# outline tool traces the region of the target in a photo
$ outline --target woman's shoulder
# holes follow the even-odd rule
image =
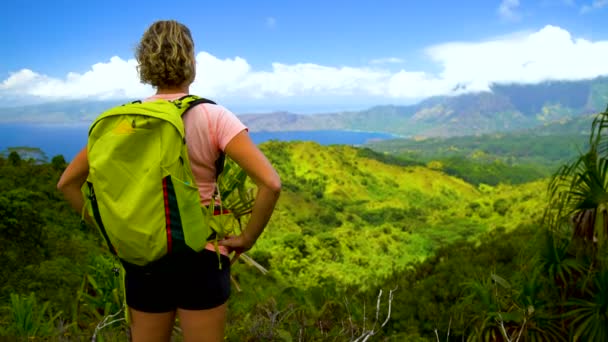
[[[211,114],[216,115],[221,115],[225,112],[230,112],[227,108],[222,105],[218,103],[201,103],[203,104],[199,105],[201,108],[207,111]]]
[[[218,120],[222,121],[227,120],[238,120],[237,116],[231,111],[227,108],[221,104],[217,103],[204,103],[198,106],[200,111],[204,111],[207,115],[209,120]],[[197,108],[192,108],[195,109]]]

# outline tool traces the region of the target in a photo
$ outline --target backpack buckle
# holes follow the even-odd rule
[[[181,99],[176,99],[178,100],[170,101],[179,109],[183,108],[182,107],[182,103]]]

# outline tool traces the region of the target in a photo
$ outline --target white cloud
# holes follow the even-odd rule
[[[101,99],[112,98],[125,98],[138,97],[151,92],[152,88],[139,83],[136,70],[136,61],[133,59],[125,61],[118,57],[112,57],[109,62],[94,64],[89,71],[82,74],[69,72],[64,79],[51,78],[28,69],[23,69],[12,74],[0,84],[0,95],[20,95],[24,94],[45,98],[68,99],[86,98],[88,97]]]
[[[370,64],[380,65],[381,64],[401,64],[405,62],[403,59],[395,57],[385,57],[387,58],[382,58],[374,59],[370,61]]]
[[[542,29],[523,37],[474,43],[449,43],[429,48],[428,52],[432,59],[442,65],[442,70],[440,78],[469,85],[469,90],[488,90],[490,83],[508,83],[512,82],[535,83],[547,80],[579,80],[608,74],[608,63],[604,63],[608,55],[608,41],[593,42],[585,39],[576,39],[566,30],[553,26],[547,26]]]
[[[581,8],[581,13],[583,14],[588,13],[595,10],[598,10],[607,6],[608,6],[608,0],[592,0],[594,1],[590,4],[584,5]]]
[[[331,66],[306,63],[290,64],[272,63],[270,70],[256,70],[242,57],[220,59],[207,52],[198,52],[197,57],[197,78],[190,91],[222,102],[255,103],[272,103],[315,104],[337,98],[358,101],[362,99],[390,102],[410,102],[431,96],[455,94],[454,89],[459,92],[489,90],[492,83],[535,83],[546,80],[580,80],[608,74],[608,41],[592,41],[574,37],[566,30],[553,26],[547,26],[537,31],[506,35],[479,42],[452,42],[429,47],[425,51],[430,60],[435,63],[440,71],[436,74],[420,70],[394,70],[386,68],[381,64],[371,64],[367,66]],[[90,70],[82,74],[70,73],[62,78],[54,78],[26,69],[15,72],[0,83],[0,99],[16,98],[24,95],[35,96],[51,100],[86,98],[141,98],[151,94],[154,89],[139,83],[136,71],[136,61],[112,57],[109,61],[93,65]]]
[[[502,0],[501,4],[499,5],[498,12],[501,17],[506,20],[513,21],[518,21],[521,17],[517,11],[520,5],[519,0]]]

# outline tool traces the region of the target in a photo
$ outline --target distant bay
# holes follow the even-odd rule
[[[68,124],[64,125],[56,124],[33,125],[29,124],[0,124],[0,153],[10,147],[25,146],[39,148],[50,158],[60,154],[70,161],[86,143],[89,124]],[[317,131],[263,131],[251,132],[252,138],[257,145],[269,140],[288,141],[313,141],[323,145],[341,144],[346,145],[362,145],[373,140],[396,138],[396,136],[387,133],[337,130],[319,130]]]

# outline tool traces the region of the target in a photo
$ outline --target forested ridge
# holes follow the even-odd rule
[[[323,146],[310,142],[272,142],[260,145],[282,177],[283,193],[271,222],[249,256],[269,271],[266,275],[244,263],[235,264],[233,294],[230,303],[227,341],[353,341],[370,335],[372,340],[409,341],[464,340],[478,341],[499,340],[542,341],[571,340],[607,340],[608,277],[597,246],[584,239],[573,238],[566,225],[547,224],[547,205],[554,199],[547,190],[556,183],[548,176],[556,171],[546,164],[543,172],[506,162],[500,172],[490,163],[466,159],[465,165],[476,172],[450,172],[439,154],[427,157],[382,153],[370,149],[341,146]],[[125,340],[125,324],[119,321],[96,331],[105,316],[118,312],[123,302],[115,262],[106,251],[97,232],[83,224],[57,191],[55,185],[66,164],[60,155],[48,161],[22,158],[14,151],[0,159],[0,260],[3,272],[0,276],[0,336],[35,336],[67,340],[97,336],[98,340]],[[497,177],[502,173],[506,177],[489,182],[484,178],[489,172]],[[517,172],[524,178],[518,182],[508,177]]]

